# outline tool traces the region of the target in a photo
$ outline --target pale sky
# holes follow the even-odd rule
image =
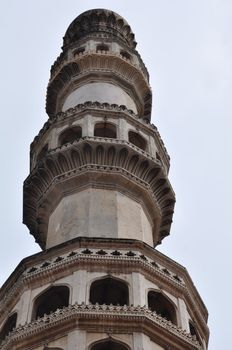
[[[209,311],[209,326],[211,332],[209,350],[223,350],[231,347],[231,318],[232,310],[230,299],[232,295],[231,265],[231,224],[232,172],[231,159],[232,61],[232,0],[145,0],[141,1],[119,0],[98,1],[46,0],[35,1],[27,0],[1,0],[0,5],[0,38],[1,46],[0,65],[1,127],[0,132],[1,172],[0,193],[2,199],[0,203],[1,224],[0,247],[0,285],[4,282],[17,265],[21,259],[40,250],[22,223],[22,185],[29,172],[29,145],[47,119],[45,108],[46,89],[51,65],[60,53],[64,34],[71,21],[82,12],[91,8],[103,7],[117,12],[127,20],[135,34],[138,44],[137,48],[148,68],[153,94],[153,104],[152,121],[158,128],[171,157],[170,180],[175,191],[177,200],[171,234],[158,249],[187,268]]]

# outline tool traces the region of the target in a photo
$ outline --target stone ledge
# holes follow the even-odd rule
[[[52,119],[50,118],[44,124],[38,135],[36,136],[31,144],[30,148],[32,153],[34,148],[46,132],[56,123],[65,120],[74,116],[79,113],[83,113],[85,111],[94,111],[98,112],[101,111],[105,111],[109,113],[118,115],[119,113],[125,115],[126,118],[132,118],[133,122],[138,123],[140,128],[144,128],[148,131],[153,133],[155,137],[159,150],[162,154],[167,164],[167,168],[169,168],[169,164],[170,158],[168,154],[167,150],[161,137],[155,125],[151,124],[140,118],[133,111],[126,108],[126,106],[122,105],[103,103],[88,101],[84,103],[76,105],[75,107],[71,108],[64,112],[60,112],[55,115]]]
[[[75,55],[73,59],[68,59],[67,56],[62,55],[60,60],[51,68],[51,73],[50,82],[53,80],[63,67],[70,63],[77,61],[89,56],[94,55],[104,55],[104,56],[112,58],[112,59],[117,58],[121,59],[121,60],[125,61],[133,67],[140,70],[142,73],[147,82],[149,82],[149,78],[148,73],[144,68],[144,67],[129,60],[125,60],[120,53],[118,53],[111,51],[99,51],[93,50],[89,50],[84,52],[80,55]],[[140,60],[142,60],[140,56],[138,55],[140,58]]]
[[[160,211],[161,219],[160,226],[155,233],[154,242],[155,245],[159,244],[165,236],[169,235],[173,215],[175,200],[175,195],[161,163],[140,149],[126,141],[121,140],[98,138],[93,137],[91,138],[86,137],[77,142],[65,145],[49,152],[37,166],[33,170],[24,183],[24,207],[23,222],[29,227],[30,231],[43,248],[46,232],[46,227],[48,219],[46,210],[39,212],[39,205],[45,204],[45,200],[59,187],[61,192],[56,192],[56,201],[62,195],[62,183],[66,184],[66,191],[70,186],[69,191],[77,190],[77,182],[73,182],[75,178],[83,176],[87,179],[86,175],[89,174],[89,181],[93,181],[93,174],[99,173],[104,174],[104,184],[110,184],[113,178],[115,184],[122,186],[126,190],[128,190],[128,178],[134,183],[133,193],[139,195],[143,192],[145,196],[143,202],[147,201],[147,206],[154,217],[155,213],[152,209],[151,203],[155,203],[156,210]],[[78,187],[82,183],[78,180]],[[41,232],[39,236],[37,232]]]
[[[109,327],[109,325],[117,330],[125,321],[127,326],[127,332],[136,331],[146,332],[151,337],[157,337],[161,343],[163,338],[169,335],[170,342],[175,344],[176,349],[178,344],[183,349],[196,349],[200,350],[203,348],[196,339],[196,337],[179,328],[169,321],[145,307],[137,306],[121,306],[90,304],[73,304],[61,309],[59,309],[52,313],[22,326],[20,325],[9,334],[1,344],[1,350],[6,350],[17,344],[13,349],[17,349],[21,342],[31,344],[35,341],[37,342],[42,338],[49,337],[49,335],[58,332],[60,335],[61,329],[66,332],[71,330],[76,327],[76,320],[78,320],[78,326],[85,330],[85,320],[88,319],[88,325],[96,331],[100,328]],[[99,319],[101,320],[99,327]],[[105,325],[103,321],[107,321]]]
[[[47,89],[46,102],[46,110],[50,118],[53,118],[55,114],[61,110],[61,106],[60,104],[64,96],[62,95],[65,88],[65,96],[70,89],[77,88],[80,83],[81,85],[84,79],[85,82],[89,79],[99,79],[99,74],[101,75],[101,79],[106,79],[123,86],[126,90],[128,89],[134,96],[139,112],[141,118],[150,121],[151,117],[152,96],[151,89],[146,77],[141,69],[117,55],[111,54],[105,54],[93,52],[79,56],[75,59],[65,61],[64,65],[62,65],[55,76],[50,79]],[[58,97],[58,91],[59,93],[59,100]]]
[[[88,266],[95,267],[97,271],[104,266],[109,266],[117,273],[116,269],[127,269],[127,274],[135,270],[152,280],[161,280],[166,290],[173,293],[177,296],[182,295],[191,309],[194,310],[195,318],[206,334],[208,334],[208,329],[206,324],[207,318],[207,311],[185,268],[171,260],[158,251],[139,241],[134,241],[122,239],[117,239],[87,238],[79,237],[70,241],[36,254],[26,259],[18,266],[10,278],[1,289],[0,314],[0,318],[3,319],[11,308],[19,294],[24,290],[26,285],[29,288],[34,286],[35,282],[44,283],[49,283],[55,272],[58,279],[80,268],[88,269]],[[9,291],[8,298],[4,297],[4,290],[6,287]],[[108,252],[105,255],[99,254],[99,251]],[[176,280],[175,276],[179,276],[180,281]],[[136,254],[134,257],[131,253]],[[108,245],[112,245],[111,249]]]

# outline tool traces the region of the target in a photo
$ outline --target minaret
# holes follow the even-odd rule
[[[62,52],[53,65],[47,91],[46,110],[49,118],[31,144],[30,159],[30,173],[24,184],[23,220],[43,251],[22,261],[0,290],[0,349],[27,350],[170,350],[207,349],[208,338],[207,311],[186,269],[155,249],[170,232],[175,201],[175,195],[168,179],[169,156],[156,127],[151,122],[152,93],[149,83],[149,74],[136,48],[134,35],[128,23],[116,13],[103,9],[94,9],[81,14],[71,24],[64,35]]]

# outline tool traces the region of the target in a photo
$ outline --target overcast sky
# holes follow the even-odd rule
[[[0,285],[4,282],[20,261],[24,257],[40,251],[27,229],[22,223],[22,185],[29,171],[29,145],[47,118],[45,111],[45,98],[50,68],[60,51],[63,36],[70,22],[80,13],[90,8],[103,7],[116,11],[128,21],[134,31],[138,44],[137,48],[148,68],[153,94],[153,105],[152,120],[159,130],[171,157],[170,180],[175,191],[177,200],[171,234],[158,249],[187,268],[209,311],[210,343],[209,350],[223,350],[231,347],[231,299],[232,293],[231,270],[231,210],[232,190],[231,186],[232,172],[231,160],[232,60],[232,0],[145,0],[141,1],[119,0],[98,1],[46,0],[32,1],[0,0],[0,41],[1,45],[0,66],[1,125],[0,134],[1,151],[0,214],[1,224],[0,235]]]

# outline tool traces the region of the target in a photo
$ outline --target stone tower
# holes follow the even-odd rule
[[[207,311],[185,268],[154,249],[169,234],[175,202],[175,196],[168,179],[169,157],[156,127],[150,123],[152,98],[148,72],[136,48],[136,41],[130,27],[122,17],[108,10],[98,9],[84,12],[72,22],[64,35],[62,52],[52,67],[47,90],[46,110],[49,118],[32,143],[30,155],[30,173],[24,184],[24,207],[23,220],[43,251],[23,260],[2,287],[0,293],[0,349],[27,350],[168,350],[207,349],[208,338]]]

